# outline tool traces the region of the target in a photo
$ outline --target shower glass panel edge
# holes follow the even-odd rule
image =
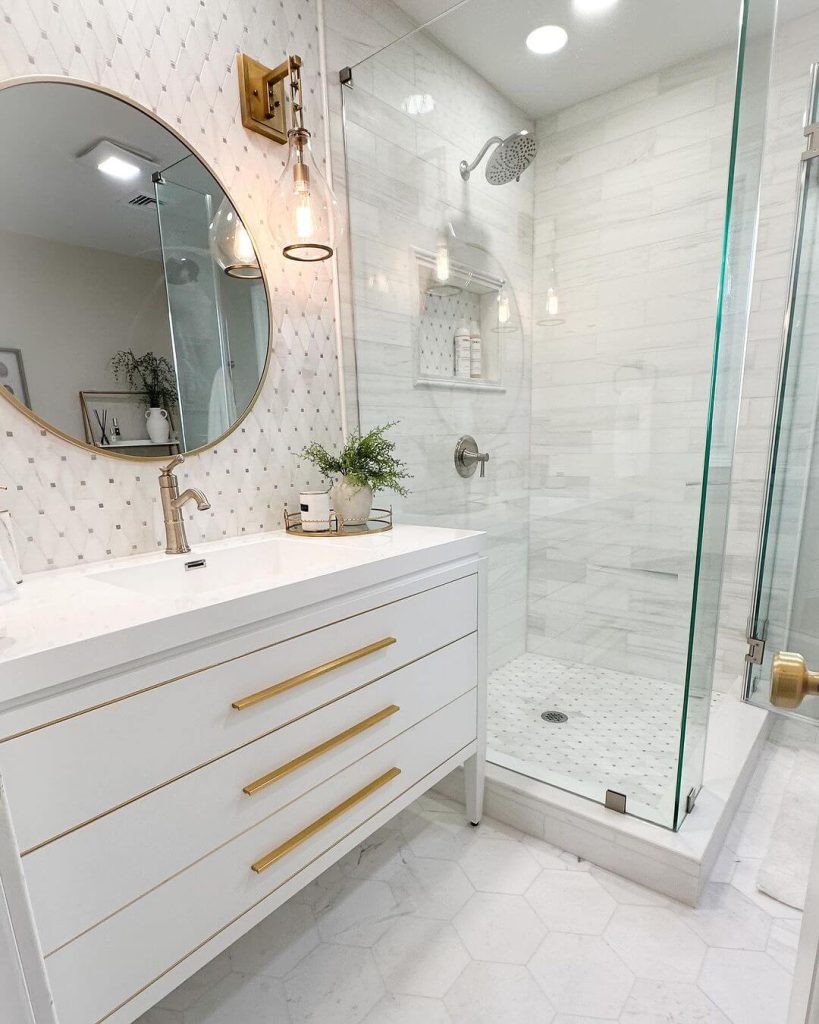
[[[714,351],[691,612],[673,828],[678,829],[691,808],[702,785],[716,661],[718,628],[727,539],[732,473],[757,241],[763,149],[778,0],[744,0],[737,59],[736,90],[722,262],[720,272]]]

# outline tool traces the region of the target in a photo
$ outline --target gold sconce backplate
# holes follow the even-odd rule
[[[273,70],[244,54],[238,54],[238,69],[242,122],[245,127],[281,144],[287,143],[287,121],[285,97],[285,82],[290,72],[290,58]]]

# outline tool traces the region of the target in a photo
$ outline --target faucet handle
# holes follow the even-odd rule
[[[160,469],[160,477],[170,476],[173,472],[174,469],[184,462],[184,456],[181,454],[176,454],[171,460],[168,465]]]

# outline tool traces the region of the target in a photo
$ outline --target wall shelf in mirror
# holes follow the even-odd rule
[[[415,247],[412,251],[416,265],[419,299],[414,358],[416,387],[446,388],[457,391],[504,392],[502,368],[504,335],[514,330],[510,322],[511,306],[506,281],[477,265],[482,254],[476,250],[474,264],[454,257],[443,241],[436,252]]]

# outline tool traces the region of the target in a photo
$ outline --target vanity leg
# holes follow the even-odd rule
[[[485,759],[474,753],[464,764],[465,800],[468,819],[472,825],[477,826],[480,822],[483,811],[485,780]]]

